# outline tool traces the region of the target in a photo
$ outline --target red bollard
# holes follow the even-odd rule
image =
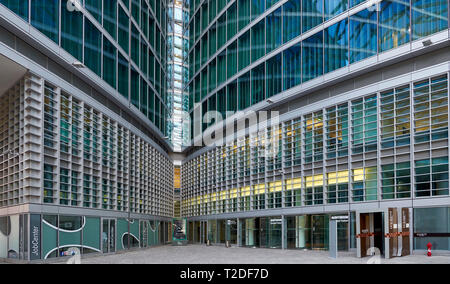
[[[428,247],[427,252],[428,250],[427,255],[429,257],[433,256],[432,255],[431,250],[432,246],[433,245],[429,242],[427,245],[427,249]]]

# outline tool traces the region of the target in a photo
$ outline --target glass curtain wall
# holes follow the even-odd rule
[[[223,83],[229,84],[233,77],[245,68],[252,64],[252,69],[261,68],[256,63],[266,55],[280,48],[285,44],[314,29],[316,30],[296,45],[280,52],[284,80],[282,89],[267,89],[267,97],[279,94],[284,91],[349,65],[401,46],[408,43],[444,30],[448,27],[448,5],[446,0],[433,1],[421,0],[387,0],[362,10],[326,28],[320,27],[323,22],[333,19],[358,5],[363,4],[362,0],[338,0],[334,1],[312,0],[292,0],[281,4],[277,1],[240,0],[228,6],[220,1],[209,1],[201,6],[190,25],[198,29],[198,36],[193,35],[191,41],[198,44],[190,51],[197,59],[202,41],[213,41],[209,57],[215,57],[224,64],[222,70],[217,74],[225,74],[218,81],[219,85]],[[214,35],[212,40],[205,35],[201,40],[199,35],[207,30],[206,25],[198,25],[197,22],[204,23],[199,14],[204,13],[206,4],[209,5],[209,21],[210,27],[206,34]],[[201,69],[210,68],[198,60],[196,66],[190,80],[195,81]],[[263,19],[255,22],[257,18],[273,5],[277,7]],[[238,42],[230,42],[240,31]],[[266,72],[270,74],[269,66],[271,58],[268,58]],[[238,55],[237,70],[234,65],[236,52]],[[260,99],[253,99],[250,106],[260,102]],[[217,19],[211,16],[212,9],[215,15],[223,15]],[[223,50],[222,54],[216,55],[215,50]],[[230,70],[226,66],[226,62],[231,63]],[[214,95],[212,90],[207,96]],[[245,29],[251,24],[252,25],[246,32]],[[251,74],[258,71],[250,70]]]

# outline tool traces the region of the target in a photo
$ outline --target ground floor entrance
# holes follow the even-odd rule
[[[412,235],[410,234],[412,219],[411,215],[412,209],[408,208],[388,208],[388,209],[372,212],[356,212],[357,226],[357,232],[356,236],[357,242],[357,253],[358,257],[363,257],[379,255],[388,258],[399,257],[409,255],[412,249],[411,243]]]
[[[112,253],[116,252],[116,220],[114,219],[102,219],[102,252],[105,253]]]

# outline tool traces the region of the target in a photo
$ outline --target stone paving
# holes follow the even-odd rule
[[[340,254],[338,259],[333,259],[329,257],[329,253],[325,251],[308,251],[292,250],[240,248],[236,247],[227,248],[223,246],[190,245],[181,247],[171,246],[167,246],[155,247],[143,250],[129,251],[116,254],[104,255],[98,255],[85,257],[80,261],[84,264],[348,264],[364,264],[376,262],[383,264],[450,264],[450,255],[440,255],[436,254],[431,257],[425,256],[425,252],[409,256],[390,259],[368,257],[362,259],[356,258],[356,252],[344,252]]]

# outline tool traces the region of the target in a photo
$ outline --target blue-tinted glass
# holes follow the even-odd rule
[[[139,37],[139,32],[137,28],[136,28],[134,24],[132,24],[131,27],[132,27],[131,31],[131,58],[138,66],[140,62],[139,57],[139,50],[140,46]]]
[[[103,3],[103,27],[104,27],[106,31],[108,31],[113,38],[116,39],[117,29],[116,31],[117,13],[117,0],[104,0]]]
[[[123,10],[121,6],[119,6],[119,15],[118,30],[119,28],[118,37],[118,42],[124,51],[128,54],[129,50],[129,18],[125,11]]]
[[[267,15],[266,22],[266,53],[268,53],[273,50],[280,46],[282,43],[282,33],[280,32],[282,29],[282,21],[281,8],[279,8],[268,16]]]
[[[254,62],[263,56],[264,56],[265,52],[265,22],[266,21],[262,20],[260,22],[251,28],[251,42],[252,48],[251,52],[252,62]]]
[[[59,42],[59,33],[58,35],[59,27],[59,11],[58,0],[32,0],[31,5],[31,24],[40,31],[52,40],[57,43]]]
[[[409,1],[404,3],[396,2],[390,0],[386,0],[381,3],[381,8],[379,22],[379,31],[380,51],[383,52],[400,46],[410,41],[410,16],[410,12]]]
[[[448,0],[412,0],[412,20],[413,40],[433,34],[448,28]]]
[[[129,63],[119,52],[118,61],[118,89],[119,93],[127,99],[129,98]]]
[[[102,0],[85,0],[85,7],[98,22],[101,23],[102,17]]]
[[[302,31],[305,32],[317,26],[323,22],[323,0],[302,0],[302,11],[303,15],[302,22],[303,24]]]
[[[103,79],[108,83],[114,88],[116,87],[116,63],[117,59],[116,54],[116,49],[112,43],[105,37],[103,37]]]
[[[292,0],[287,2],[287,3],[283,5],[283,42],[285,43],[298,36],[302,33],[300,28],[301,24],[301,0]]]
[[[81,12],[76,10],[72,11],[67,9],[67,2],[63,0],[61,3],[61,46],[73,56],[81,61],[82,59],[82,47],[83,39],[82,41],[83,33],[83,17]]]
[[[131,72],[131,81],[130,79],[131,85],[131,92],[130,90],[131,96],[131,102],[135,107],[139,109],[139,75],[137,71],[135,71],[132,67]]]
[[[283,53],[284,59],[284,91],[298,85],[301,84],[301,46],[302,45],[298,44],[288,49]]]
[[[142,77],[141,79],[141,83],[140,100],[140,109],[142,113],[146,116],[148,115],[148,87],[146,83]]]
[[[266,97],[269,98],[281,92],[282,90],[282,59],[281,54],[278,54],[267,61],[266,66]]]
[[[101,41],[101,34],[95,26],[87,19],[85,22],[85,28],[84,59],[84,64],[95,73],[99,76],[101,76],[101,50],[102,46]]]
[[[347,10],[348,8],[348,0],[328,0],[324,1],[324,12],[325,20],[327,20]]]
[[[305,82],[313,79],[319,76],[323,76],[323,31],[310,37],[302,42],[303,55],[302,55],[303,77],[302,81]]]
[[[252,88],[252,105],[256,104],[264,100],[265,98],[265,64],[261,64],[253,69],[251,72]]]
[[[12,11],[17,14],[21,17],[27,21],[28,21],[28,14],[29,0],[0,0],[0,3],[4,5]]]
[[[348,57],[348,20],[346,19],[329,27],[325,31],[325,73],[331,72],[338,69],[348,65],[349,62]]]
[[[273,6],[273,5],[279,1],[280,0],[266,0],[266,9],[268,9]]]
[[[361,3],[367,1],[365,0],[350,0],[350,8],[355,6]]]
[[[377,54],[377,15],[376,11],[363,10],[357,14],[350,17],[350,63],[353,63],[359,61]]]
[[[251,0],[251,16],[252,20],[256,18],[264,12],[265,8],[265,0]],[[224,0],[219,0],[219,2],[223,1]]]

